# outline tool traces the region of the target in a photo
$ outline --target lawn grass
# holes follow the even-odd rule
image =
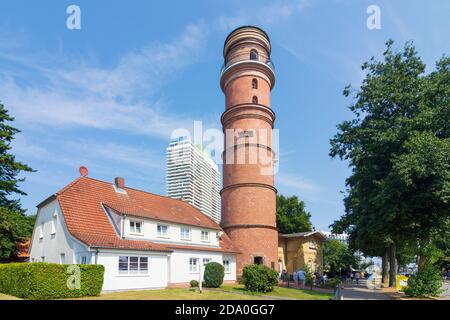
[[[98,297],[90,297],[78,298],[84,300],[257,300],[264,299],[268,296],[272,297],[303,300],[327,300],[332,296],[330,294],[314,291],[280,287],[275,287],[273,292],[267,293],[253,293],[246,290],[243,285],[231,284],[226,284],[217,289],[206,289],[200,294],[198,289],[186,288],[173,288],[153,290],[131,291],[124,291],[107,293],[103,293]],[[0,300],[16,300],[18,298],[0,293]]]
[[[120,292],[104,293],[97,297],[86,297],[80,299],[93,300],[252,300],[261,299],[261,297],[240,294],[229,292],[205,290],[201,293],[197,290],[189,288],[171,288],[167,289],[134,291],[124,291]]]
[[[264,293],[253,293],[249,291],[245,290],[244,285],[222,285],[220,289],[223,290],[243,293],[245,294],[257,296],[269,296],[274,297],[294,299],[301,300],[329,300],[333,295],[329,293],[325,293],[311,290],[304,290],[291,288],[279,287],[275,287],[272,292]]]

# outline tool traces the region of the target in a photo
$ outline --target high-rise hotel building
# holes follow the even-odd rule
[[[185,201],[197,208],[204,214],[208,216],[217,222],[220,220],[220,176],[217,164],[211,158],[208,153],[203,150],[202,146],[195,146],[188,137],[179,137],[171,141],[167,149],[166,157],[167,159],[167,196]]]

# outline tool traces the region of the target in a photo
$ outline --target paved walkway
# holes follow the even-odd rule
[[[363,285],[359,285],[353,284],[355,285],[346,285],[342,291],[344,301],[345,300],[392,300],[392,298],[387,294],[375,289],[369,289]]]
[[[446,291],[442,293],[439,298],[441,300],[450,300],[450,280],[445,280],[443,283],[442,289]]]

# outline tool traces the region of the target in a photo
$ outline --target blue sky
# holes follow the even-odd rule
[[[22,130],[13,144],[13,151],[19,159],[38,171],[27,175],[21,188],[29,194],[21,200],[30,213],[35,213],[35,205],[78,176],[78,166],[87,165],[91,177],[111,181],[116,176],[125,176],[127,185],[165,195],[165,152],[172,130],[176,128],[191,128],[194,120],[202,121],[205,128],[220,127],[220,116],[224,108],[224,98],[219,86],[219,72],[223,62],[222,49],[224,39],[232,29],[244,24],[253,24],[262,27],[270,36],[273,48],[272,57],[277,69],[277,82],[272,94],[272,107],[277,115],[276,126],[280,135],[280,165],[275,184],[281,194],[295,194],[305,201],[315,226],[323,230],[343,213],[342,197],[346,177],[351,173],[346,163],[328,156],[329,140],[336,131],[336,124],[352,116],[346,107],[352,102],[341,95],[346,84],[358,87],[364,76],[359,66],[372,56],[379,57],[388,38],[393,38],[399,48],[408,40],[413,40],[429,71],[439,57],[450,52],[450,2],[446,0],[418,1],[405,0],[389,1],[365,0],[219,1],[90,1],[84,0],[32,1],[17,0],[0,3],[0,99],[16,119],[15,126]],[[71,3],[81,7],[81,30],[67,30],[66,25],[66,9]],[[367,7],[373,3],[381,8],[381,30],[370,30],[366,27]]]

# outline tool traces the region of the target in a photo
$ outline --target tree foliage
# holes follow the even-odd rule
[[[15,156],[10,152],[11,148],[10,144],[14,138],[15,134],[21,132],[8,123],[14,120],[8,113],[4,106],[0,102],[0,258],[7,258],[14,254],[17,250],[16,243],[25,237],[30,237],[33,229],[34,217],[26,216],[25,211],[21,208],[19,199],[11,199],[11,195],[27,195],[19,187],[19,183],[24,181],[24,178],[19,178],[20,173],[33,171],[30,167],[16,160]]]
[[[277,195],[277,202],[276,213],[277,227],[280,233],[287,234],[300,232],[311,231],[312,227],[310,220],[311,216],[310,213],[305,210],[305,203],[299,200],[297,196],[286,197],[282,195]]]
[[[442,232],[442,227],[447,224],[450,217],[450,58],[444,56],[437,62],[435,71],[425,75],[425,66],[411,43],[407,43],[402,51],[396,52],[393,48],[393,41],[389,40],[381,62],[373,58],[363,64],[362,68],[367,74],[360,88],[356,92],[349,86],[343,91],[346,98],[355,92],[355,102],[349,107],[355,117],[338,125],[338,132],[331,140],[330,156],[348,160],[353,173],[346,181],[347,191],[344,201],[346,213],[332,225],[334,232],[349,232],[351,246],[368,255],[378,255],[389,247],[394,256],[409,251],[402,247],[414,243],[417,250],[428,245],[434,233]]]
[[[348,247],[348,246],[338,240],[334,239],[329,239],[324,242],[323,247],[323,263],[325,268],[333,275],[339,274],[341,270],[344,271],[350,270],[353,268],[358,268],[360,260],[359,256],[355,255]]]

